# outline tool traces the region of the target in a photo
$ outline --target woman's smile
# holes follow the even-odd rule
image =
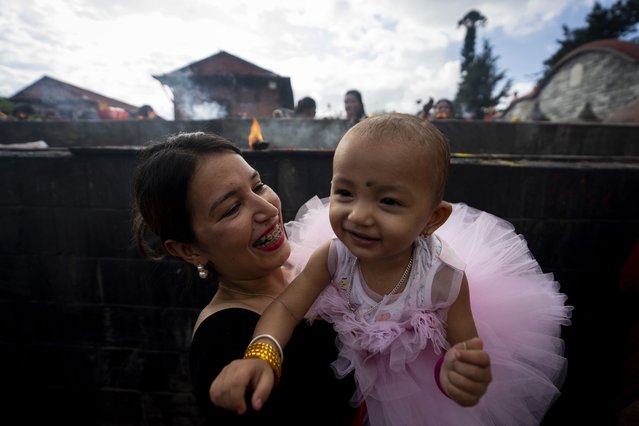
[[[270,228],[266,233],[262,235],[254,245],[254,247],[261,250],[270,251],[276,250],[281,247],[285,240],[285,236],[282,230],[281,224],[278,223]]]

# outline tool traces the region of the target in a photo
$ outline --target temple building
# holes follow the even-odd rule
[[[289,77],[284,77],[223,51],[216,54],[166,74],[152,76],[172,92],[175,120],[187,120],[210,119],[230,117],[271,117],[273,111],[278,108],[294,108],[293,93]]]

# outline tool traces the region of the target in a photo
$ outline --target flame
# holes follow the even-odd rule
[[[263,142],[263,137],[261,131],[261,129],[259,123],[255,117],[253,117],[252,120],[251,130],[249,135],[248,138],[249,147],[252,148],[255,143]]]

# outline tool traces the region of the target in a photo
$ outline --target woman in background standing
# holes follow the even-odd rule
[[[366,115],[361,93],[357,90],[350,90],[346,92],[344,99],[344,103],[346,114],[346,118],[354,124],[362,120]]]

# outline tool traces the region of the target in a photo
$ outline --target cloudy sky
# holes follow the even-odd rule
[[[583,26],[595,0],[447,0],[438,2],[429,0],[173,0],[2,0],[0,17],[0,97],[10,97],[45,75],[134,105],[150,104],[163,118],[173,119],[171,95],[152,75],[165,74],[210,56],[222,50],[291,79],[295,101],[306,95],[317,100],[319,117],[338,117],[344,115],[343,96],[346,90],[354,88],[362,92],[367,113],[387,111],[417,112],[419,99],[454,97],[459,79],[460,55],[465,29],[456,24],[469,10],[477,9],[489,20],[478,32],[478,41],[488,38],[498,59],[498,68],[505,70],[520,95],[527,93],[542,71],[543,63],[558,47],[556,40],[562,37],[562,23],[571,28]],[[613,0],[598,2],[607,8]]]

